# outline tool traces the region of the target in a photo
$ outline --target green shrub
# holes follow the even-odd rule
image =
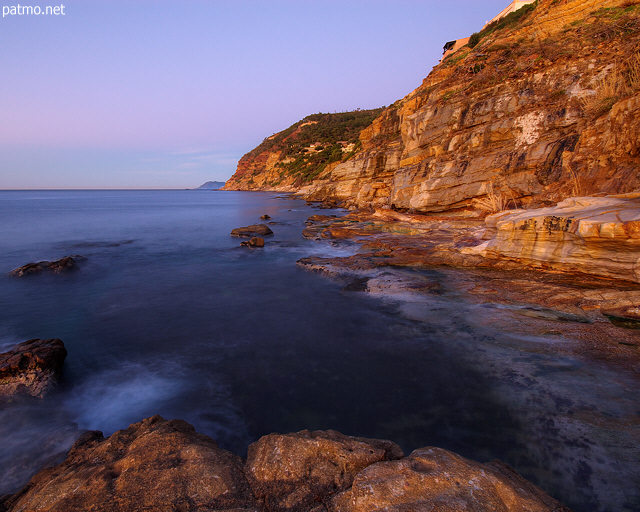
[[[257,147],[242,157],[241,161],[252,161],[260,154],[267,151],[279,152],[282,159],[293,159],[289,163],[279,162],[277,165],[283,175],[293,175],[298,176],[304,181],[308,181],[318,176],[329,164],[342,160],[346,157],[350,158],[360,147],[359,135],[362,130],[367,127],[380,115],[384,108],[329,114],[321,113],[309,115],[278,134],[266,139]],[[355,150],[347,154],[342,153],[342,145],[338,142],[355,143]],[[317,144],[315,152],[307,149],[313,144]]]

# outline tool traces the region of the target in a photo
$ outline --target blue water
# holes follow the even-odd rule
[[[331,428],[350,435],[386,438],[398,442],[406,452],[428,445],[441,446],[483,462],[499,457],[577,510],[640,510],[636,489],[640,486],[638,459],[638,381],[588,361],[555,357],[549,347],[561,341],[514,335],[491,328],[491,315],[508,314],[467,304],[455,294],[410,302],[341,291],[345,283],[296,267],[295,260],[308,255],[336,256],[353,254],[355,246],[305,240],[301,235],[305,219],[318,211],[298,200],[277,198],[276,194],[198,191],[0,191],[0,350],[31,338],[61,338],[69,351],[59,391],[43,400],[18,400],[0,410],[0,494],[17,491],[40,466],[56,462],[83,429],[99,429],[107,435],[153,414],[184,419],[228,449],[243,456],[249,443],[268,433]],[[79,271],[14,278],[5,273],[29,262],[55,259],[78,254]],[[261,222],[258,216],[267,213],[276,223],[264,249],[239,248],[240,239],[228,236],[232,228]],[[423,271],[446,286],[447,275],[437,270]]]

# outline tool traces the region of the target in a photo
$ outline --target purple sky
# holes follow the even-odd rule
[[[414,90],[438,61],[445,41],[470,35],[506,6],[509,0],[324,0],[109,1],[64,1],[64,16],[10,15],[0,19],[0,189],[31,188],[192,188],[208,180],[225,181],[235,170],[237,160],[267,137],[311,113],[373,108],[390,104]],[[43,8],[57,3],[31,2]]]

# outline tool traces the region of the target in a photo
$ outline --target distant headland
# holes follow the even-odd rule
[[[197,187],[193,190],[217,190],[221,188],[225,185],[226,182],[212,181],[208,181],[198,187]]]

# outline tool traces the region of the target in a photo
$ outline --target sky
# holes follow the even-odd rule
[[[417,88],[440,59],[444,42],[470,35],[509,4],[509,0],[182,0],[73,1],[29,0],[11,15],[12,0],[0,0],[4,14],[0,21],[0,189],[115,188],[193,188],[209,180],[225,181],[234,173],[238,159],[268,137],[312,113],[375,108],[393,103]],[[59,7],[60,14],[32,15],[24,7]]]

